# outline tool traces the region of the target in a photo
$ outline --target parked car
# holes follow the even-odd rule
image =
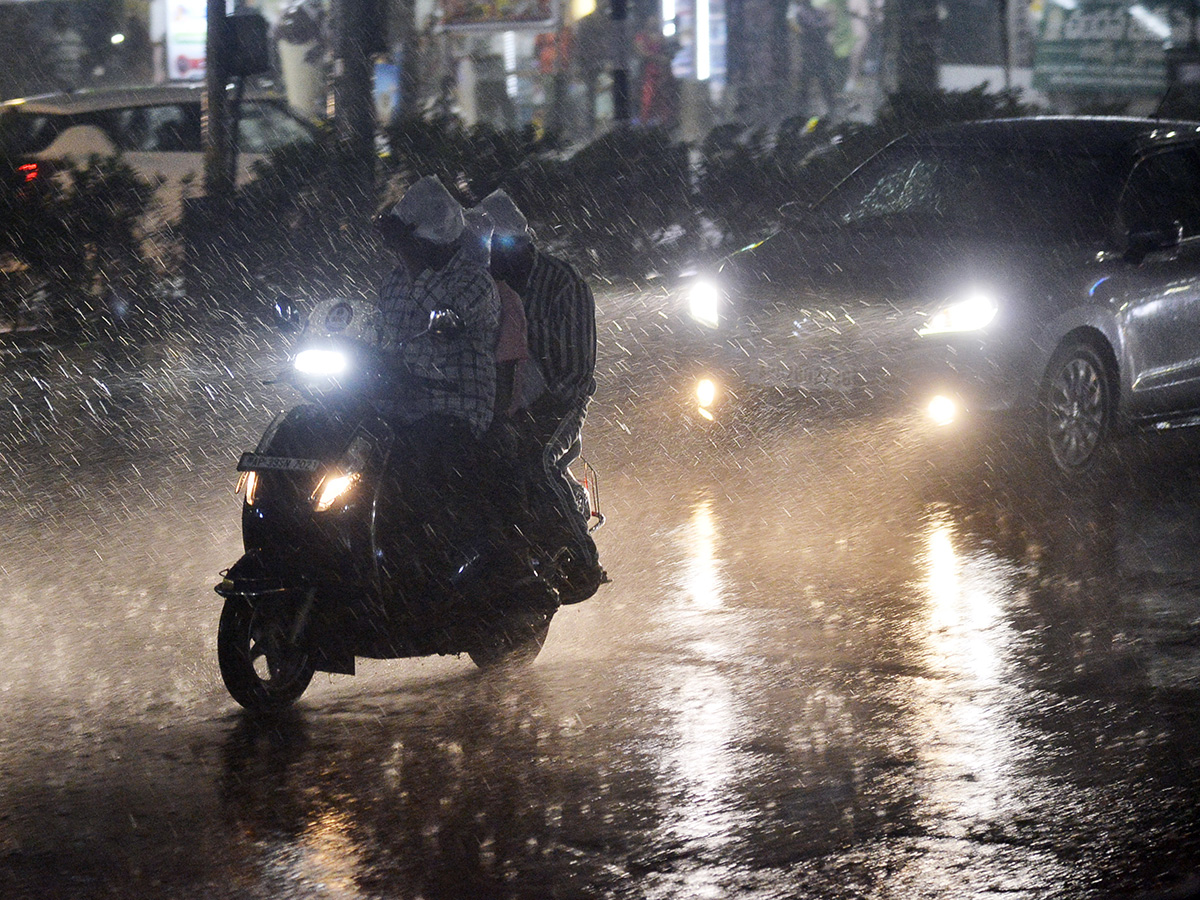
[[[108,156],[118,154],[140,175],[151,182],[162,181],[157,194],[156,220],[167,223],[178,219],[187,190],[198,195],[202,183],[201,110],[204,85],[172,85],[121,89],[92,90],[11,100],[0,104],[0,158],[17,171],[5,173],[6,184],[25,191],[38,180],[48,178],[68,162],[83,163],[92,155]],[[314,140],[313,125],[291,113],[284,101],[269,93],[248,91],[240,106],[237,134],[239,184],[251,179],[253,164],[285,145]]]
[[[1200,422],[1200,124],[1128,118],[1033,117],[958,124],[899,139],[872,157],[814,205],[789,210],[785,227],[689,279],[685,298],[695,341],[707,338],[711,374],[700,399],[715,403],[717,377],[741,388],[760,382],[785,391],[777,376],[801,373],[801,389],[829,362],[816,356],[810,336],[825,317],[858,330],[860,350],[877,338],[875,365],[897,380],[896,391],[919,400],[939,422],[979,420],[997,413],[1024,413],[1035,429],[1039,447],[1065,474],[1085,473],[1121,427],[1163,427]],[[848,391],[864,380],[861,357],[850,372],[834,370],[828,380]],[[904,324],[875,336],[858,319]]]

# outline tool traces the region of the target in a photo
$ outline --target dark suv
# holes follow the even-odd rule
[[[1160,427],[1190,423],[1200,414],[1200,124],[1124,118],[1034,117],[960,124],[898,139],[858,168],[820,201],[789,216],[789,224],[753,246],[734,253],[692,281],[684,298],[698,333],[707,336],[709,370],[735,385],[766,383],[780,391],[813,384],[813,373],[835,363],[816,340],[827,312],[841,336],[859,334],[857,370],[826,372],[824,382],[849,390],[871,380],[861,361],[871,359],[880,381],[906,373],[900,390],[919,398],[940,421],[970,421],[995,412],[1029,412],[1044,450],[1063,472],[1086,472],[1118,425]],[[907,322],[906,335],[886,332],[886,320]]]

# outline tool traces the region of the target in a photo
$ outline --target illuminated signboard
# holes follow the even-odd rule
[[[1192,12],[1184,3],[1132,3],[1107,0],[1058,0],[1048,4],[1036,49],[1032,84],[1037,89],[1048,92],[1074,92],[1116,94],[1156,95],[1165,89],[1167,81],[1166,46],[1187,44]]]
[[[444,12],[442,26],[448,30],[469,31],[501,31],[532,30],[542,32],[552,30],[556,27],[558,6],[557,0],[446,0],[443,5]]]
[[[169,79],[174,80],[202,80],[205,76],[206,66],[207,0],[158,0],[166,3],[166,60]]]

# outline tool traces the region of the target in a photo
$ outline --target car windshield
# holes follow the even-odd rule
[[[238,125],[238,136],[239,148],[242,152],[266,154],[290,144],[312,142],[311,132],[299,121],[281,109],[268,102],[244,102],[241,110]]]
[[[35,153],[45,149],[53,140],[59,130],[51,116],[27,113],[16,109],[8,109],[0,113],[0,153],[13,156],[29,153]]]
[[[1123,169],[1117,157],[1062,150],[994,149],[971,145],[902,145],[875,157],[838,186],[817,208],[823,219],[841,226],[883,227],[917,219],[926,234],[970,232],[1001,238],[1014,236],[1069,241],[1099,239],[1109,229],[1122,180]]]

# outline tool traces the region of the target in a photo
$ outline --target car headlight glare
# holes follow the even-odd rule
[[[933,424],[939,427],[951,425],[957,420],[960,414],[959,404],[953,398],[943,395],[939,395],[932,398],[926,409],[926,414]]]
[[[688,296],[688,310],[691,317],[701,324],[711,328],[717,328],[720,323],[720,311],[721,293],[719,287],[715,283],[705,280],[698,280],[691,285]]]
[[[919,331],[922,336],[949,333],[978,331],[987,327],[994,319],[1000,309],[994,297],[983,291],[976,291],[960,300],[949,304],[940,309]]]
[[[296,355],[294,362],[294,369],[305,375],[319,377],[331,377],[341,374],[347,370],[349,364],[346,355],[341,351],[325,348],[307,348]]]

